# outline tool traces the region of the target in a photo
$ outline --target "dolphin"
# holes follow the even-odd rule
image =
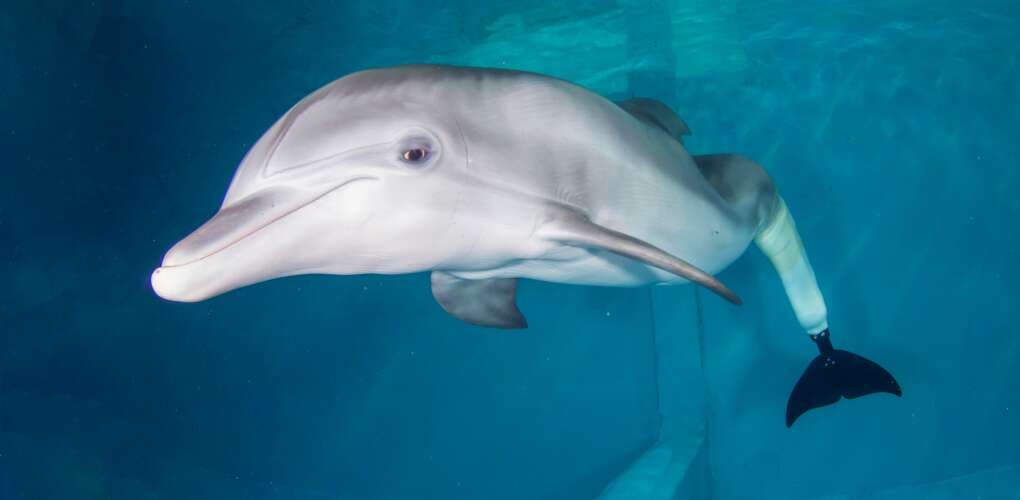
[[[831,348],[826,307],[790,213],[766,171],[751,159],[731,154],[691,156],[681,139],[690,132],[684,121],[662,102],[642,97],[615,103],[574,83],[530,72],[440,65],[411,65],[360,71],[331,82],[298,102],[269,128],[242,159],[216,215],[170,249],[150,278],[154,292],[167,301],[196,302],[251,284],[280,277],[313,273],[343,275],[431,272],[431,292],[444,311],[468,323],[495,328],[525,328],[528,322],[515,303],[518,278],[571,284],[626,287],[695,283],[738,305],[742,300],[714,275],[739,258],[753,242],[770,258],[781,278],[797,318],[820,352],[796,385],[787,404],[787,426],[810,409],[878,391],[901,395],[897,382],[882,367],[858,355]]]

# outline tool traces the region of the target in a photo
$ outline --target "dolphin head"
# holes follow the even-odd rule
[[[460,206],[452,184],[467,161],[464,140],[452,111],[437,105],[435,71],[376,70],[353,74],[332,82],[300,101],[273,125],[250,150],[237,169],[219,212],[167,252],[160,267],[151,274],[152,287],[159,296],[173,301],[198,301],[250,284],[282,276],[315,273],[331,274],[406,273],[438,268],[456,259],[465,239],[474,237],[456,224]]]

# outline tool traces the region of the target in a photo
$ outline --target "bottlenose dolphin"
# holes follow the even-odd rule
[[[170,249],[150,279],[156,294],[171,301],[196,302],[258,281],[309,273],[342,274],[431,272],[431,289],[438,303],[453,316],[470,323],[496,328],[524,328],[527,322],[515,303],[517,278],[586,285],[629,286],[694,282],[739,305],[740,299],[713,275],[735,261],[753,241],[774,262],[800,324],[821,351],[795,386],[788,403],[787,426],[806,410],[874,392],[901,393],[896,380],[877,364],[831,346],[826,307],[788,208],[763,168],[747,158],[731,154],[692,156],[682,144],[689,127],[662,102],[641,98],[615,103],[567,81],[527,72],[434,65],[411,65],[357,72],[328,84],[297,103],[259,139],[240,163],[218,214]]]

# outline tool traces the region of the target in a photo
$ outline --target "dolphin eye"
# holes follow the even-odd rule
[[[442,146],[433,134],[421,129],[412,129],[396,142],[394,153],[398,154],[399,161],[406,167],[414,169],[423,169],[435,163],[442,153]]]
[[[417,163],[425,160],[429,155],[429,150],[423,147],[414,147],[416,148],[411,148],[404,151],[401,156],[405,162],[413,163]]]

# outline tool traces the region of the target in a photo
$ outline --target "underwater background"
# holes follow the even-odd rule
[[[1020,200],[1020,4],[1014,0],[494,1],[413,2],[409,0],[256,2],[7,0],[0,8],[0,147],[4,154],[0,207],[0,500],[69,499],[628,499],[861,498],[1020,499],[1020,381],[1018,211]],[[240,157],[272,122],[309,91],[355,70],[413,62],[437,62],[533,70],[577,82],[611,98],[654,97],[672,106],[694,131],[686,142],[691,153],[732,152],[749,155],[769,169],[794,214],[828,304],[835,343],[881,363],[900,380],[904,396],[872,395],[810,412],[788,430],[782,423],[788,393],[815,351],[796,322],[776,274],[755,248],[719,276],[746,301],[739,309],[691,286],[623,289],[522,282],[519,295],[530,329],[498,332],[465,325],[446,315],[430,297],[427,276],[293,277],[252,286],[195,305],[157,299],[148,278],[169,247],[216,211]]]

